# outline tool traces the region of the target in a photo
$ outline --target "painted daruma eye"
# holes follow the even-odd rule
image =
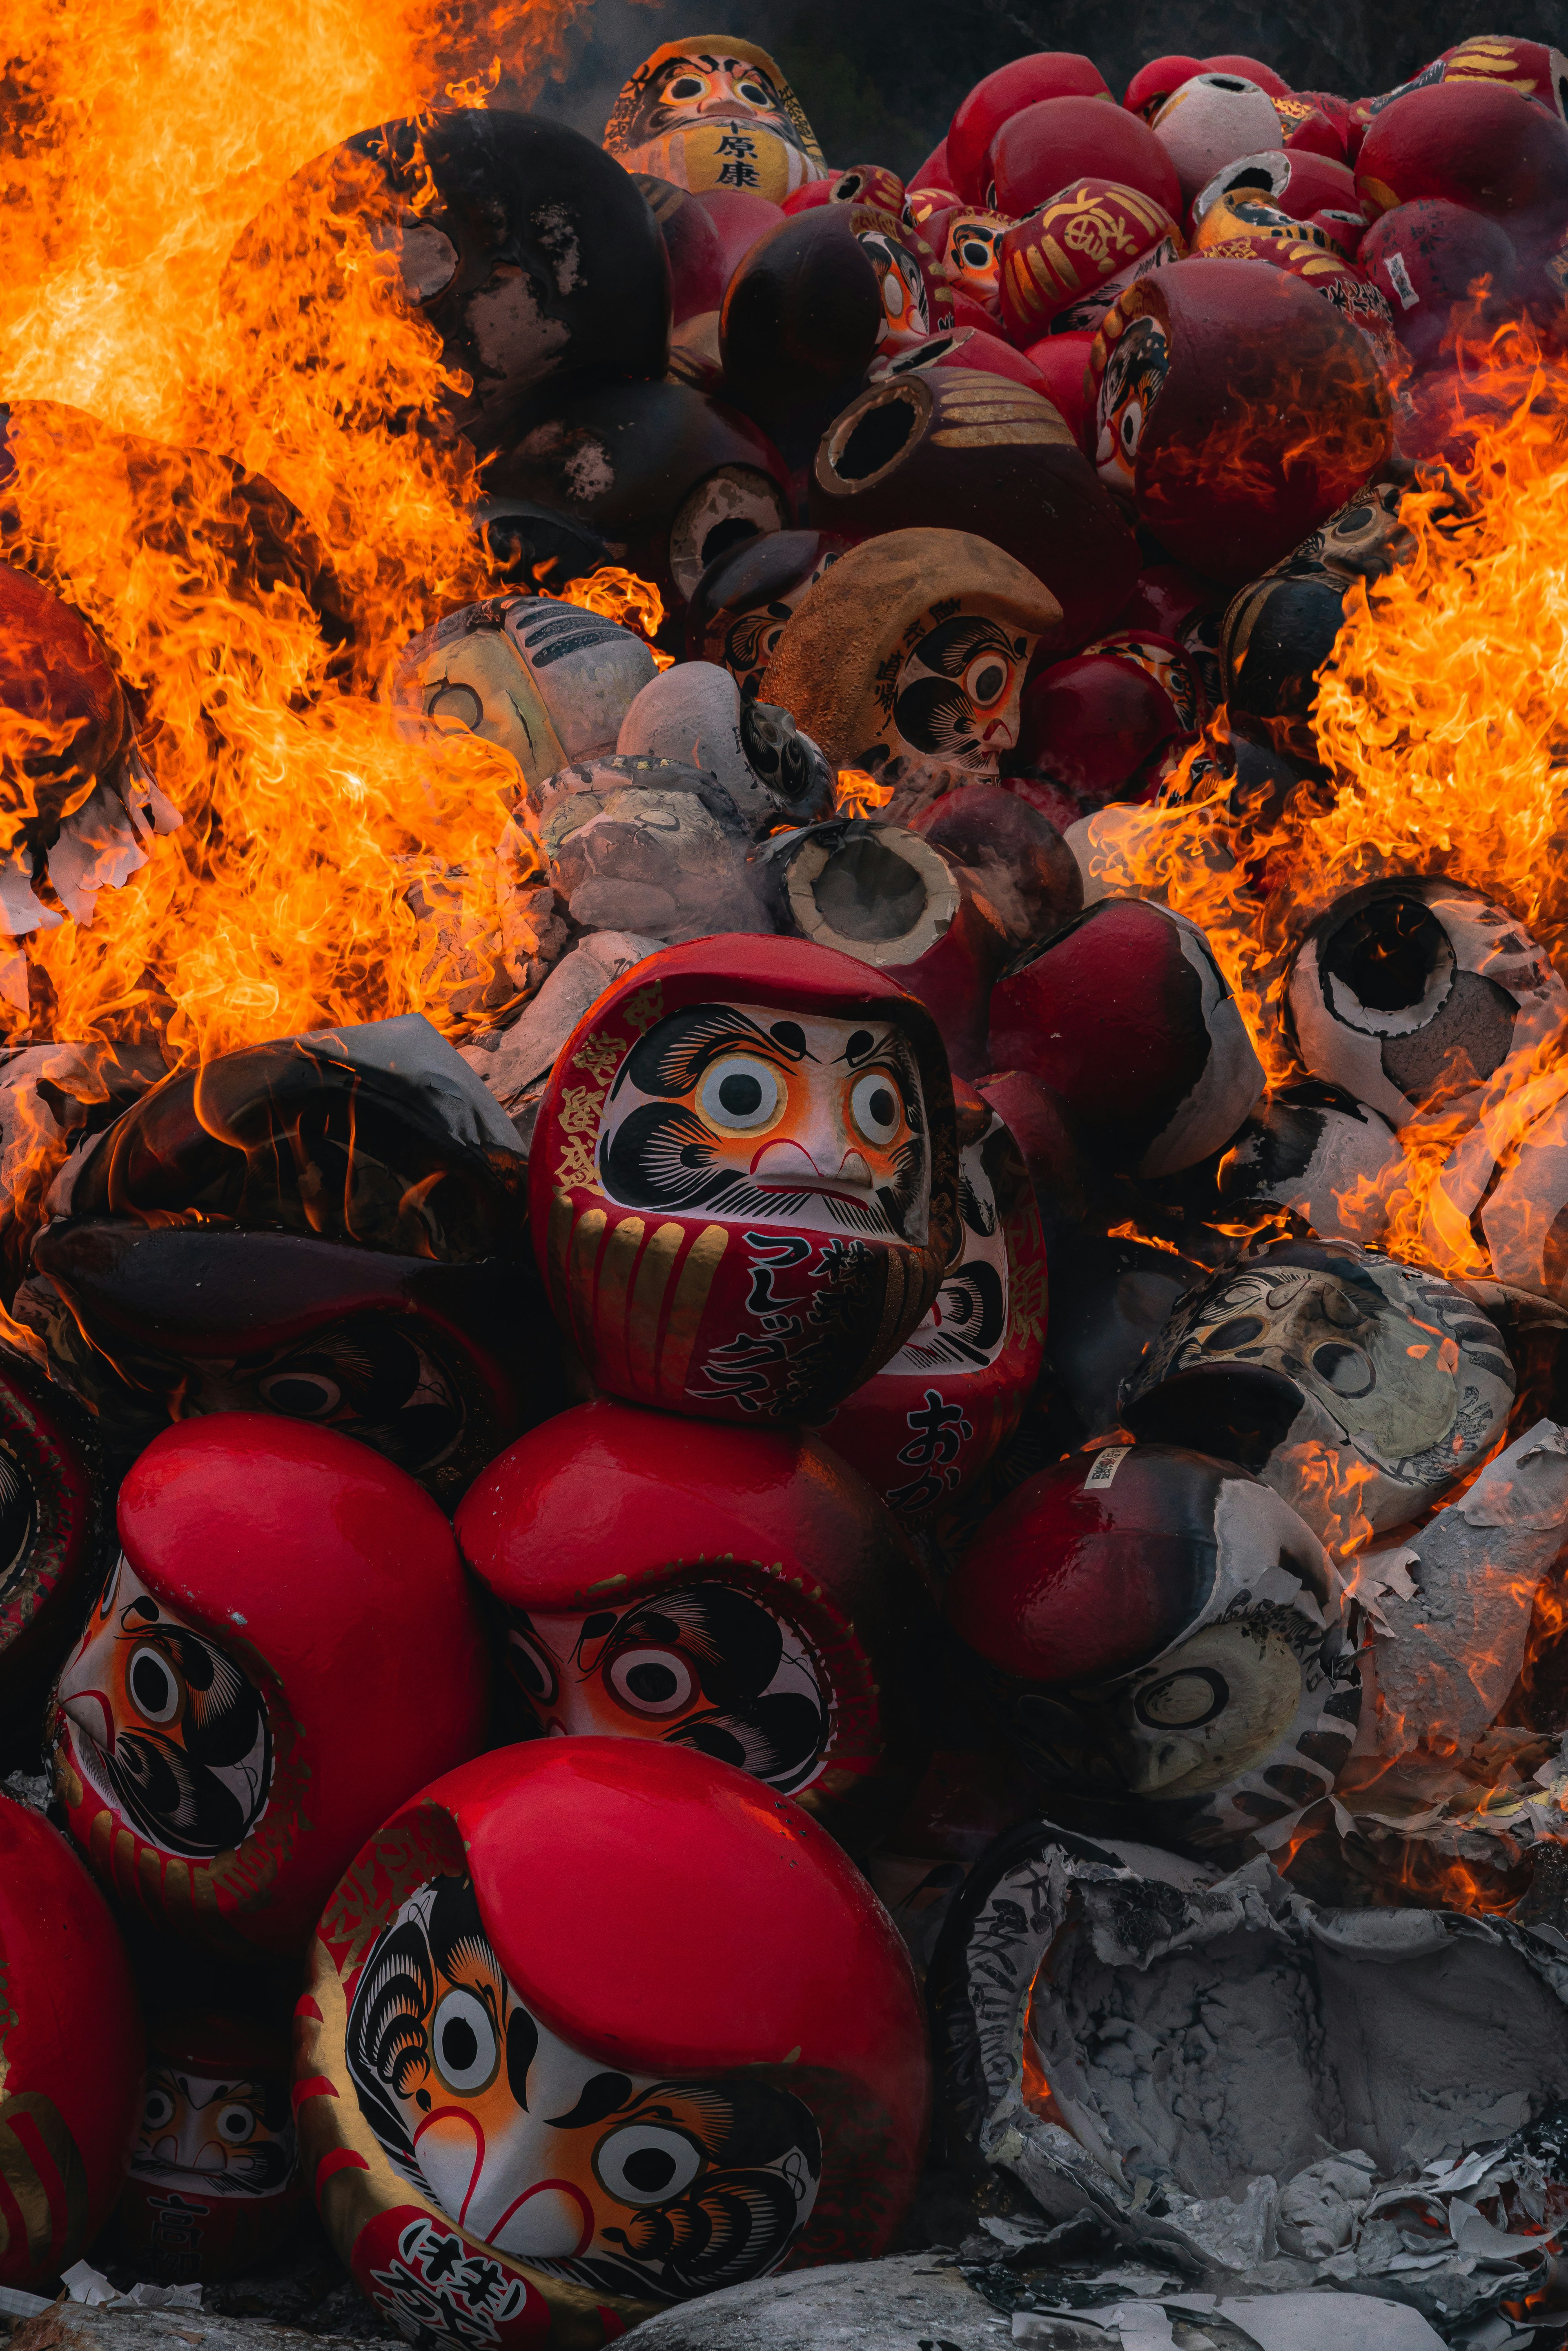
[[[224,2106],[216,2119],[217,2135],[224,2143],[235,2146],[245,2145],[253,2136],[257,2126],[254,2111],[238,2102]]]
[[[269,1376],[258,1384],[260,1395],[272,1409],[293,1417],[321,1418],[336,1409],[341,1401],[341,1392],[337,1383],[323,1374],[292,1371]]]
[[[868,1072],[856,1081],[850,1097],[851,1114],[855,1126],[867,1140],[884,1145],[897,1134],[903,1119],[904,1105],[896,1082],[883,1071]]]
[[[142,2127],[144,2131],[154,2132],[162,2130],[173,2119],[174,2103],[168,2092],[160,2088],[154,2088],[147,2093],[144,2102],[142,2116]]]
[[[703,2168],[700,2149],[681,2132],[651,2125],[632,2125],[610,2133],[595,2151],[594,2168],[603,2188],[619,2201],[635,2206],[659,2204],[685,2192]]]
[[[748,1054],[730,1054],[716,1061],[704,1077],[697,1094],[697,1107],[709,1124],[725,1131],[746,1133],[759,1130],[773,1122],[782,1103],[782,1089],[778,1071],[762,1059]]]
[[[133,1651],[127,1676],[127,1689],[136,1709],[149,1723],[162,1724],[172,1720],[179,1710],[182,1684],[167,1659],[155,1648],[144,1646]]]
[[[773,102],[773,94],[770,89],[757,81],[748,79],[738,83],[738,94],[751,103],[766,107]]]
[[[528,1697],[542,1704],[552,1702],[558,1692],[558,1678],[552,1661],[538,1645],[520,1631],[512,1628],[507,1635],[507,1662],[515,1677]]]
[[[708,86],[706,78],[691,74],[683,74],[675,78],[668,87],[667,97],[685,101],[696,99],[704,95]]]
[[[649,1717],[674,1714],[689,1703],[695,1688],[693,1674],[684,1658],[665,1649],[641,1648],[627,1651],[614,1660],[608,1677],[613,1693],[628,1708]]]
[[[1229,1701],[1228,1686],[1219,1673],[1206,1668],[1176,1674],[1140,1691],[1135,1701],[1135,1710],[1142,1720],[1152,1728],[1197,1728],[1215,1719]]]
[[[978,707],[988,707],[1003,697],[1010,682],[1011,669],[994,654],[987,653],[977,658],[964,673],[963,685],[972,703]]]
[[[431,2043],[436,2068],[443,2081],[455,2091],[470,2094],[486,2086],[496,2071],[499,2047],[492,2022],[483,2003],[470,1991],[457,1989],[448,1993],[436,2009],[431,2031]]]

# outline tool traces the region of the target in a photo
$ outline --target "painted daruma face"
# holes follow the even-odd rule
[[[925,1109],[913,1052],[891,1024],[779,1017],[767,1008],[711,1004],[687,1008],[656,1025],[628,1057],[610,1093],[600,1147],[601,1177],[610,1199],[628,1207],[788,1221],[814,1231],[924,1240],[929,1207],[929,1165]]]
[[[85,1781],[141,1835],[166,1854],[206,1860],[236,1847],[260,1819],[267,1802],[273,1763],[272,1732],[263,1695],[225,1651],[152,1597],[122,1554],[58,1685],[71,1756]]]
[[[601,1734],[648,1738],[693,1748],[751,1773],[783,1792],[796,1793],[815,1778],[833,1729],[829,1686],[821,1664],[799,1629],[729,1583],[695,1583],[618,1610],[570,1613],[507,1611],[507,1663],[541,1730],[553,1735]]]
[[[767,2273],[782,2261],[810,2215],[821,2170],[821,2139],[808,2107],[788,2091],[744,2074],[675,2082],[610,2069],[561,2041],[517,1996],[489,1942],[470,1879],[441,1876],[422,1886],[377,1939],[357,1985],[347,2021],[348,2064],[361,2110],[392,2164],[454,2220],[499,2252],[561,2278],[617,2294],[682,2297]]]
[[[198,2189],[208,2195],[255,2199],[277,2194],[289,2184],[296,2166],[296,2140],[286,2085],[231,2072],[218,2076],[165,2061],[153,2053],[150,2064],[141,2126],[131,2166],[134,2179],[146,2184]]]
[[[1033,640],[989,615],[960,609],[939,614],[907,650],[886,699],[891,728],[901,740],[893,747],[973,769],[976,781],[995,777],[1000,755],[1015,747],[1019,735],[1020,694]]]
[[[1150,413],[1170,371],[1169,347],[1163,324],[1146,312],[1134,319],[1113,349],[1101,382],[1097,405],[1096,469],[1104,486],[1126,500],[1134,495],[1137,457]]]
[[[721,50],[681,55],[668,60],[657,74],[644,101],[644,111],[637,129],[641,138],[653,139],[683,126],[700,125],[712,120],[740,118],[756,121],[793,141],[796,133],[781,94],[762,67]]]
[[[923,274],[914,256],[889,235],[881,232],[867,232],[857,238],[876,271],[884,324],[877,343],[880,350],[899,350],[925,338],[930,332],[929,305]]]

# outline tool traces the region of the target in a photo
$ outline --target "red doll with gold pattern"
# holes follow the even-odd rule
[[[687,1424],[675,1447],[664,1416],[603,1397],[557,1416],[503,1453],[465,1497],[455,1525],[466,1562],[497,1603],[505,1626],[505,1659],[534,1730],[554,1736],[599,1733],[688,1747],[736,1766],[799,1802],[852,1850],[862,1850],[898,1800],[904,1748],[894,1652],[903,1630],[909,1564],[896,1528],[859,1476],[816,1437],[781,1430]]]
[[[799,939],[716,937],[667,949],[635,967],[599,998],[560,1051],[541,1105],[530,1155],[531,1228],[558,1316],[601,1389],[673,1411],[762,1426],[820,1418],[891,1357],[931,1305],[956,1240],[956,1153],[947,1061],[936,1025],[921,1005],[869,966]]]
[[[654,1741],[585,1737],[528,1742],[493,1752],[435,1782],[372,1837],[327,1904],[298,2011],[295,2095],[304,2157],[329,2235],[362,2290],[408,2334],[461,2345],[598,2346],[673,2302],[790,2268],[882,2252],[909,2202],[922,2151],[928,2095],[925,2027],[914,1978],[892,1923],[846,1856],[800,1807],[727,1765]]]
[[[105,1883],[154,1922],[233,1958],[264,1962],[298,1954],[347,1855],[399,1797],[480,1747],[486,1732],[486,1671],[477,1617],[445,1516],[409,1477],[353,1439],[277,1417],[236,1414],[205,1416],[165,1430],[138,1459],[121,1486],[118,1508],[120,1552],[57,1687],[50,1716],[55,1782],[70,1833]]]

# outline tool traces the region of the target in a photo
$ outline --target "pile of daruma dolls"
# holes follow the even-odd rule
[[[769,58],[705,36],[656,49],[619,98],[601,146],[534,118],[465,111],[368,134],[324,162],[345,203],[386,204],[406,291],[467,385],[455,421],[489,461],[479,528],[528,583],[444,615],[401,653],[394,695],[410,734],[471,726],[517,757],[516,890],[498,908],[512,1001],[459,1050],[415,1017],[259,1044],[73,1111],[66,1042],[5,1073],[70,1147],[8,1301],[37,1348],[0,1358],[0,2284],[47,2294],[87,2249],[119,2277],[220,2281],[280,2257],[309,2199],[363,2294],[416,2342],[596,2345],[679,2298],[893,2243],[920,2178],[932,2107],[925,1967],[956,1995],[997,1838],[1123,1834],[1209,1875],[1348,1833],[1339,1777],[1382,1734],[1376,1654],[1430,1549],[1447,1575],[1532,1594],[1562,1538],[1553,1385],[1540,1375],[1549,1271],[1463,1288],[1335,1227],[1334,1194],[1390,1164],[1464,1053],[1480,1086],[1568,1022],[1568,990],[1500,910],[1432,876],[1375,886],[1318,922],[1288,989],[1303,1090],[1274,1100],[1204,934],[1151,899],[1085,896],[1073,831],[1109,800],[1158,796],[1203,728],[1242,780],[1319,777],[1312,697],[1351,587],[1398,560],[1398,509],[1459,310],[1553,327],[1568,267],[1568,60],[1528,40],[1469,39],[1384,97],[1295,92],[1249,57],[1159,58],[1116,100],[1083,57],[1024,56],[974,88],[910,184],[873,162],[833,172]],[[614,562],[660,587],[673,666],[610,620],[528,591]],[[1323,1546],[1347,1487],[1371,1531],[1406,1531],[1375,1612],[1352,1604]],[[1506,1437],[1531,1512],[1458,1520],[1451,1496]],[[99,785],[146,814],[150,784],[109,680]],[[1241,1261],[1249,1209],[1274,1214],[1276,1238]],[[68,886],[67,822],[34,845]]]

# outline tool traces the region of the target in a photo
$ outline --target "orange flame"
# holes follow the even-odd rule
[[[1321,756],[1338,789],[1302,788],[1281,809],[1260,793],[1239,807],[1215,766],[1213,739],[1189,750],[1163,806],[1116,806],[1096,820],[1093,867],[1101,886],[1160,895],[1205,926],[1272,1084],[1299,1076],[1280,1018],[1291,953],[1308,924],[1345,892],[1382,874],[1443,874],[1507,906],[1552,955],[1568,944],[1568,890],[1562,785],[1568,750],[1568,394],[1544,350],[1526,330],[1508,329],[1485,340],[1458,340],[1453,373],[1420,386],[1424,431],[1434,443],[1447,422],[1448,469],[1425,468],[1401,507],[1415,549],[1396,571],[1352,591],[1333,658],[1321,674],[1316,724]],[[1488,1270],[1466,1217],[1438,1183],[1461,1127],[1440,1108],[1402,1133],[1407,1165],[1391,1200],[1358,1203],[1389,1220],[1382,1246],[1458,1275]],[[1488,1143],[1505,1155],[1532,1115],[1563,1089],[1561,1040],[1541,1049],[1531,1070],[1511,1070],[1488,1111]]]
[[[838,769],[835,802],[838,816],[864,819],[872,817],[886,807],[893,797],[893,785],[880,785],[869,772],[851,768]]]
[[[494,1016],[518,995],[502,945],[495,849],[518,783],[512,762],[476,737],[413,744],[400,738],[380,690],[402,643],[437,616],[497,585],[467,521],[476,475],[465,445],[434,430],[444,378],[434,337],[399,300],[386,256],[362,225],[290,198],[275,229],[234,262],[235,241],[310,159],[375,121],[448,102],[528,104],[552,71],[588,0],[523,0],[457,13],[456,0],[400,0],[369,12],[342,0],[163,0],[152,13],[120,0],[16,0],[6,19],[8,130],[0,166],[0,386],[12,405],[0,556],[37,571],[91,620],[144,710],[143,746],[183,829],[147,845],[149,869],[99,896],[93,919],[35,933],[0,1018],[8,1038],[153,1039],[173,1061],[292,1030],[422,1010],[451,1033]],[[664,617],[655,590],[621,571],[567,592],[651,633]],[[254,561],[257,497],[283,559]]]

